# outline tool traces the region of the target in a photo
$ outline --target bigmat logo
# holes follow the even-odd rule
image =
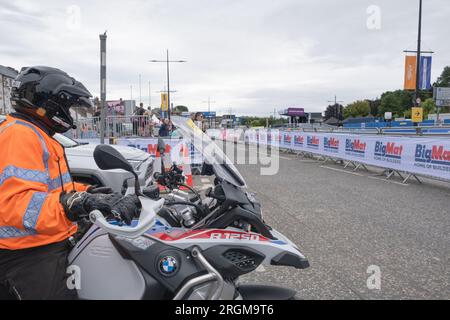
[[[308,148],[317,149],[319,148],[319,138],[315,136],[307,136],[307,146]]]
[[[339,139],[337,139],[333,137],[329,138],[330,137],[324,137],[324,150],[329,152],[338,153],[339,151],[339,146],[340,142]]]
[[[294,144],[295,146],[299,146],[303,147],[304,145],[304,137],[300,135],[295,135],[294,138]]]
[[[283,143],[287,145],[291,145],[292,141],[292,136],[289,134],[284,134],[283,137]]]
[[[424,164],[429,164],[435,169],[446,171],[450,171],[450,150],[445,148],[443,145],[434,145],[430,148],[425,145],[416,145],[415,156],[416,165],[421,166]]]
[[[350,155],[364,158],[365,156],[367,143],[365,142],[361,142],[361,140],[359,139],[346,139],[346,142],[345,151],[347,155]]]
[[[374,156],[375,154],[375,159],[378,160],[389,162],[400,163],[402,158],[403,149],[403,145],[394,142],[390,142],[384,143],[386,142],[377,141],[375,145],[375,149]]]

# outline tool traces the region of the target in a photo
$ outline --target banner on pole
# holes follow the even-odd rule
[[[161,111],[165,112],[168,111],[168,94],[166,93],[161,93]]]
[[[416,67],[417,61],[416,56],[406,56],[405,59],[405,68],[404,89],[407,90],[415,90],[416,86]]]
[[[420,64],[419,85],[419,89],[424,90],[430,90],[432,89],[431,80],[431,73],[432,57],[430,56],[422,56],[420,60]]]

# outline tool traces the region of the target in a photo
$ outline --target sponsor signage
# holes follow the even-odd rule
[[[392,136],[376,136],[352,134],[314,133],[280,131],[282,145],[286,148],[339,159],[358,162],[368,165],[430,176],[450,181],[450,140],[446,137],[417,137],[413,138]],[[268,133],[264,130],[255,131],[249,130],[245,133],[251,143],[266,144]],[[259,133],[260,141],[256,140]]]
[[[348,155],[360,158],[364,158],[366,153],[366,149],[367,143],[362,141],[360,138],[346,138],[345,149],[345,154]]]
[[[314,149],[319,149],[319,145],[320,141],[319,137],[314,135],[315,136],[309,136],[308,134],[307,139],[307,148]]]
[[[323,139],[324,147],[324,151],[335,153],[338,153],[339,151],[340,139],[336,137],[324,137]]]

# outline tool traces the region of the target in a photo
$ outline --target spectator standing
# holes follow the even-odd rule
[[[162,137],[166,137],[170,136],[169,125],[169,121],[168,119],[164,119],[162,122],[161,126],[159,130],[159,136]]]
[[[205,127],[203,121],[204,117],[203,119],[203,113],[201,112],[197,112],[195,115],[195,119],[194,123],[203,131],[205,131],[206,128]]]
[[[151,137],[153,133],[153,124],[151,120],[152,115],[151,111],[151,107],[147,107],[149,108],[144,112],[144,124],[145,136],[149,136]]]

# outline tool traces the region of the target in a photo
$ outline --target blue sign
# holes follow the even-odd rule
[[[203,112],[204,117],[207,118],[215,118],[216,116],[216,112],[214,111],[210,112]]]
[[[430,56],[422,56],[420,60],[420,64],[419,85],[419,89],[424,90],[430,90],[432,89],[431,80],[431,73],[432,57]]]

